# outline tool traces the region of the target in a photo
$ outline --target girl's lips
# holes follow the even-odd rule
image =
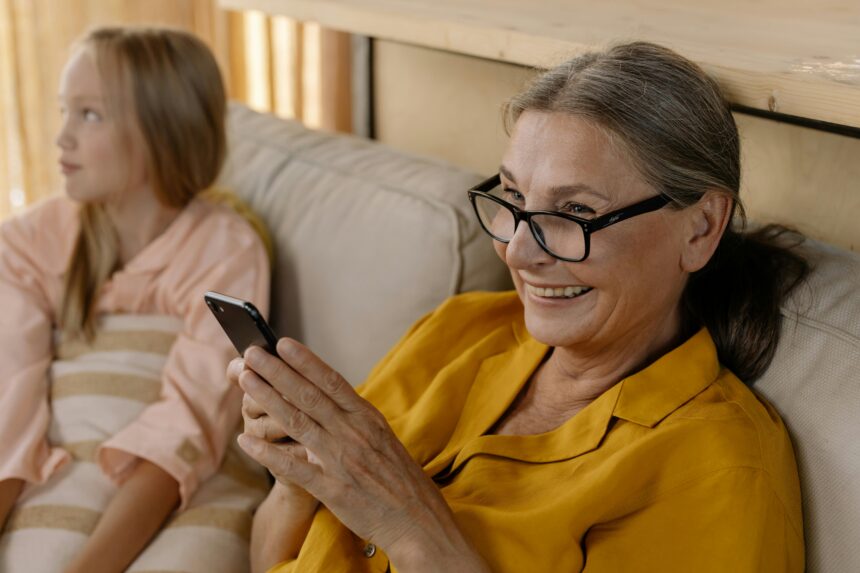
[[[61,171],[64,175],[68,175],[76,171],[80,170],[81,166],[74,164],[66,162],[60,161],[60,165]]]

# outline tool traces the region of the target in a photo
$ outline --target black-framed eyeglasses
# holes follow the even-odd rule
[[[531,211],[523,210],[511,204],[494,194],[501,183],[500,175],[496,174],[468,191],[468,195],[482,228],[494,239],[503,243],[510,243],[521,220],[527,223],[536,241],[544,251],[556,258],[568,262],[582,262],[588,257],[590,249],[590,234],[635,216],[658,210],[672,201],[668,196],[661,194],[592,219],[587,219],[564,213],[553,211]]]

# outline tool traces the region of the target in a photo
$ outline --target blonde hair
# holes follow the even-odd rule
[[[225,115],[226,111],[225,89],[216,61],[207,46],[195,36],[179,30],[151,28],[98,28],[86,35],[78,45],[94,57],[105,93],[107,111],[119,126],[121,137],[129,148],[133,130],[140,131],[145,148],[147,173],[156,196],[165,206],[183,208],[199,193],[210,187],[217,179],[226,155]],[[69,264],[59,322],[65,335],[92,338],[95,328],[95,309],[98,292],[117,267],[119,254],[118,238],[104,207],[97,202],[83,204],[80,211],[80,229]]]

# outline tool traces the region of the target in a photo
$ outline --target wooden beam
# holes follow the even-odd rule
[[[804,0],[799,2],[726,0],[719,2],[668,0],[600,2],[593,0],[500,1],[496,0],[218,0],[222,8],[255,9],[318,23],[328,28],[529,66],[549,67],[575,54],[609,43],[637,39],[664,44],[698,63],[719,82],[730,101],[741,106],[860,128],[860,7],[855,0]]]

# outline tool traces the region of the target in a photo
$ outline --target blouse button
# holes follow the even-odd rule
[[[375,555],[376,551],[376,546],[372,543],[368,543],[364,548],[363,552],[365,557],[367,558],[371,558]]]

